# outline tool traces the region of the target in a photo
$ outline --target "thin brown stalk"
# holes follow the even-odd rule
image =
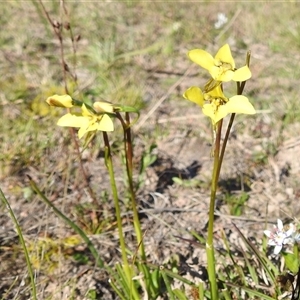
[[[73,47],[74,66],[76,63],[76,48],[74,42],[74,38],[70,23],[68,21],[63,27],[63,21],[61,18],[60,22],[56,21],[53,21],[46,9],[42,1],[43,0],[38,0],[46,17],[48,21],[52,27],[55,35],[59,41],[60,57],[60,61],[62,70],[63,78],[65,93],[69,94],[67,79],[67,74],[69,74],[76,85],[77,83],[77,77],[75,73],[75,66],[74,69],[74,73],[71,72],[67,63],[65,59],[64,48],[63,28],[69,31]],[[81,172],[83,178],[87,189],[90,196],[94,204],[94,205],[98,206],[98,202],[94,193],[90,185],[86,171],[83,165],[83,162],[81,156],[80,147],[77,139],[75,133],[74,128],[70,128],[71,137],[75,146],[75,151],[78,158]],[[68,12],[66,8],[64,0],[60,0],[60,5],[64,15],[68,16]]]

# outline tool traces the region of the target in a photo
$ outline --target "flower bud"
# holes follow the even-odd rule
[[[54,95],[52,96],[47,98],[46,102],[51,106],[62,107],[69,108],[73,107],[73,102],[72,98],[68,95]]]
[[[114,111],[113,105],[111,103],[102,101],[97,101],[99,102],[95,102],[93,105],[94,108],[97,113],[105,113],[105,112],[109,113],[113,113]]]

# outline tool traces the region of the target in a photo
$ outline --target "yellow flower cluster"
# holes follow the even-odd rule
[[[199,87],[193,86],[186,90],[183,97],[199,105],[205,115],[211,118],[213,125],[214,125],[228,114],[231,113],[256,114],[255,109],[249,101],[247,97],[240,95],[238,95],[228,98],[223,94],[222,87],[222,82],[234,81],[241,82],[248,80],[251,76],[251,72],[248,66],[246,65],[238,69],[235,68],[235,64],[229,45],[225,43],[218,51],[215,57],[205,51],[200,49],[196,49],[189,51],[188,55],[191,60],[196,63],[209,72],[212,78],[207,84],[203,92]]]
[[[80,128],[78,132],[78,137],[82,138],[86,133],[94,131],[113,131],[114,129],[113,121],[111,119],[110,115],[114,113],[114,108],[112,104],[107,102],[102,102],[98,101],[93,104],[93,108],[89,107],[83,103],[80,104],[81,108],[81,113],[68,113],[63,116],[58,120],[57,125],[65,127],[73,127]],[[69,95],[55,95],[50,97],[45,101],[51,106],[55,106],[59,107],[72,108],[78,101],[73,100]]]

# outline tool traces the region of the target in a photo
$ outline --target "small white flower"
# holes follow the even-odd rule
[[[217,16],[217,20],[214,25],[216,29],[219,29],[228,22],[228,20],[227,16],[223,13],[218,13]]]
[[[275,224],[273,231],[266,230],[265,229],[264,234],[269,238],[268,245],[275,246],[274,250],[274,254],[279,254],[284,244],[293,244],[294,238],[293,240],[292,236],[295,231],[295,226],[292,224],[289,225],[289,229],[287,230],[284,229],[282,221],[279,218],[277,221],[277,227]]]

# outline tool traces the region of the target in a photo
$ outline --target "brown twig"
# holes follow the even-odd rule
[[[65,24],[61,18],[60,22],[52,20],[43,3],[42,0],[38,0],[48,21],[51,25],[53,29],[54,33],[57,38],[59,42],[60,54],[60,58],[62,70],[65,93],[69,94],[67,79],[67,74],[69,74],[76,85],[77,85],[77,77],[75,73],[77,60],[76,57],[76,49],[75,40],[71,26],[68,20]],[[81,173],[84,180],[90,196],[92,199],[94,204],[98,205],[96,197],[89,183],[88,177],[85,170],[81,156],[80,147],[73,128],[70,128],[70,133],[75,146],[76,155],[78,156]],[[72,42],[73,55],[74,59],[74,73],[71,72],[69,67],[65,59],[64,48],[63,30],[64,28],[70,32],[70,38]],[[68,16],[68,12],[64,0],[60,0],[60,6],[63,11],[64,16]]]

